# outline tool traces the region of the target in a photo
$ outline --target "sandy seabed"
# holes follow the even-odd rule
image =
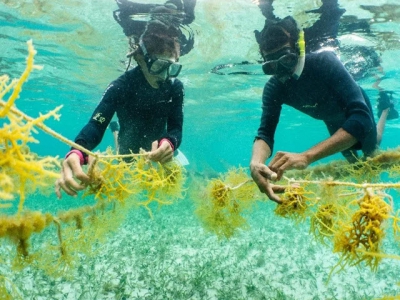
[[[70,279],[46,277],[42,271],[26,268],[20,272],[11,272],[6,265],[0,266],[0,273],[12,282],[24,299],[187,299],[224,299],[228,300],[241,299],[364,299],[400,299],[400,283],[400,260],[383,259],[376,273],[364,267],[357,268],[351,267],[332,275],[328,282],[329,274],[338,261],[338,255],[331,252],[332,248],[318,244],[309,233],[309,221],[296,226],[292,221],[273,215],[274,202],[260,203],[248,216],[249,230],[240,231],[237,235],[229,240],[219,240],[212,234],[204,231],[200,223],[194,214],[194,208],[190,200],[185,200],[180,203],[155,210],[153,220],[143,208],[131,212],[127,220],[116,233],[110,234],[105,243],[100,246],[95,257],[82,259],[79,266]],[[399,253],[399,247],[386,241],[384,251],[391,254]]]

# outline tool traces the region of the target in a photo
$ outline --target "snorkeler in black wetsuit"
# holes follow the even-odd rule
[[[95,110],[88,124],[84,127],[75,140],[79,144],[88,149],[94,149],[100,142],[115,112],[119,120],[120,128],[118,136],[119,154],[139,153],[140,148],[150,151],[151,145],[153,141],[167,138],[172,144],[174,149],[178,148],[181,142],[182,136],[183,112],[183,85],[178,79],[172,78],[161,84],[159,88],[155,89],[150,86],[145,77],[140,67],[136,67],[132,70],[128,71],[108,86],[99,105]],[[165,125],[166,123],[168,127],[168,131]]]
[[[306,53],[317,51],[327,47],[331,47],[336,48],[340,46],[337,39],[339,27],[339,23],[341,16],[347,11],[344,9],[339,7],[338,0],[323,0],[321,6],[317,9],[306,11],[306,13],[319,13],[320,15],[319,19],[310,27],[304,28],[306,47]],[[273,23],[282,20],[274,15],[273,11],[274,9],[272,4],[274,0],[259,0],[258,5],[263,15],[266,17],[265,26],[266,26],[271,22]],[[256,30],[254,31],[257,42],[260,37],[260,32]]]
[[[339,7],[338,0],[322,0],[322,5],[317,9],[306,11],[306,13],[316,13],[320,14],[319,19],[311,26],[304,29],[306,48],[306,53],[337,49],[339,48],[338,36],[340,20],[342,16],[347,10]],[[372,70],[382,69],[380,57],[372,47],[360,46],[348,48],[346,47],[340,47],[342,53],[344,52],[351,57],[343,64],[356,81],[366,76]],[[380,78],[373,86],[379,90],[378,104],[377,107],[378,111],[377,114],[379,118],[383,110],[390,108],[387,119],[390,120],[398,118],[398,113],[395,109],[391,91],[386,91],[379,87]],[[265,26],[272,22],[273,23],[282,20],[274,15],[273,0],[258,0],[258,5],[262,13],[266,17]],[[369,24],[363,22],[355,26],[359,27],[363,30],[369,30]],[[257,30],[254,31],[257,42],[260,37],[260,32]],[[358,28],[354,26],[350,29],[354,30]]]
[[[101,141],[110,122],[115,112],[119,120],[120,128],[118,139],[119,154],[125,154],[138,153],[141,147],[148,152],[148,158],[153,161],[164,163],[172,159],[174,151],[180,146],[182,138],[184,89],[182,84],[177,78],[182,66],[177,62],[179,58],[179,43],[177,42],[178,30],[173,26],[156,21],[150,21],[147,26],[145,32],[140,39],[138,47],[132,55],[139,65],[133,69],[126,72],[107,87],[99,104],[93,113],[88,123],[83,128],[75,139],[75,143],[89,150],[94,149]],[[86,184],[90,182],[89,177],[83,171],[81,165],[89,163],[87,155],[77,149],[72,149],[65,157],[61,177],[56,183],[56,195],[61,198],[61,188],[69,195],[77,195],[78,191],[84,189]],[[78,183],[75,178],[83,182]]]
[[[194,11],[197,0],[167,0],[164,5],[154,4],[146,4],[133,2],[126,0],[116,0],[119,9],[114,11],[114,18],[121,26],[125,35],[133,39],[132,44],[137,44],[141,35],[143,34],[148,20],[141,19],[140,17],[147,16],[153,19],[157,19],[163,21],[167,20],[169,23],[173,23],[175,27],[180,28],[184,27],[188,35],[187,37],[181,29],[179,34],[180,50],[180,57],[190,52],[194,45],[194,36],[192,31],[189,26],[195,19]]]
[[[362,150],[365,156],[371,156],[381,141],[384,124],[388,115],[389,109],[383,110],[377,127],[375,123],[368,97],[357,84],[334,53],[330,51],[304,54],[301,46],[303,42],[300,38],[299,30],[294,19],[289,17],[280,20],[268,22],[260,33],[257,40],[259,44],[260,52],[264,58],[263,71],[269,75],[273,75],[265,85],[263,94],[262,115],[257,137],[253,146],[253,152],[250,167],[252,176],[262,192],[266,193],[270,199],[280,203],[280,199],[273,191],[273,186],[269,181],[281,178],[285,170],[292,169],[303,169],[313,162],[341,151],[350,162],[355,161],[356,150]],[[291,106],[304,113],[316,119],[324,121],[331,136],[315,146],[301,153],[278,152],[267,167],[264,163],[272,153],[274,145],[274,136],[279,120],[283,104]]]

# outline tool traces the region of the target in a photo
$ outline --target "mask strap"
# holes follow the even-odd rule
[[[131,62],[132,56],[129,56],[129,59],[127,67],[125,71],[126,72],[127,72],[130,66]]]
[[[148,56],[148,53],[146,48],[143,42],[142,38],[140,38],[139,40],[139,44],[138,42],[140,49],[141,47],[142,53],[143,51],[144,56]]]
[[[264,56],[266,56],[272,53],[274,53],[284,48],[289,47],[290,47],[290,43],[289,42],[287,43],[282,46],[277,47],[267,52],[265,52]]]

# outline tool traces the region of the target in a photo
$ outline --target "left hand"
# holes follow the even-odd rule
[[[300,169],[298,170],[304,169],[310,164],[305,154],[300,153],[296,153],[284,152],[279,151],[269,163],[268,167],[277,174],[277,180],[280,180],[285,170],[296,169]]]
[[[166,141],[161,141],[163,142],[159,145],[157,140],[152,143],[152,149],[150,153],[149,154],[149,159],[155,162],[165,163],[171,161],[173,157],[173,151],[171,145]]]

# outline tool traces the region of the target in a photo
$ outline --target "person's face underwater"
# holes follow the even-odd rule
[[[144,74],[147,80],[152,87],[157,88],[161,85],[168,79],[172,77],[176,77],[179,75],[182,65],[177,62],[177,56],[172,53],[167,52],[160,54],[149,54],[146,49],[143,43],[139,43],[140,46],[144,55],[141,57],[144,59],[137,63],[139,63]]]
[[[273,75],[277,76],[279,80],[289,78],[293,73],[296,66],[298,62],[298,54],[288,46],[286,46],[274,52],[268,53],[262,50],[262,55],[265,61],[262,66],[263,72],[268,75]]]
[[[159,55],[155,55],[150,58],[145,59],[148,71],[151,75],[156,77],[160,80],[165,81],[169,78],[178,76],[182,67],[182,65],[176,62],[174,55],[166,53]]]

